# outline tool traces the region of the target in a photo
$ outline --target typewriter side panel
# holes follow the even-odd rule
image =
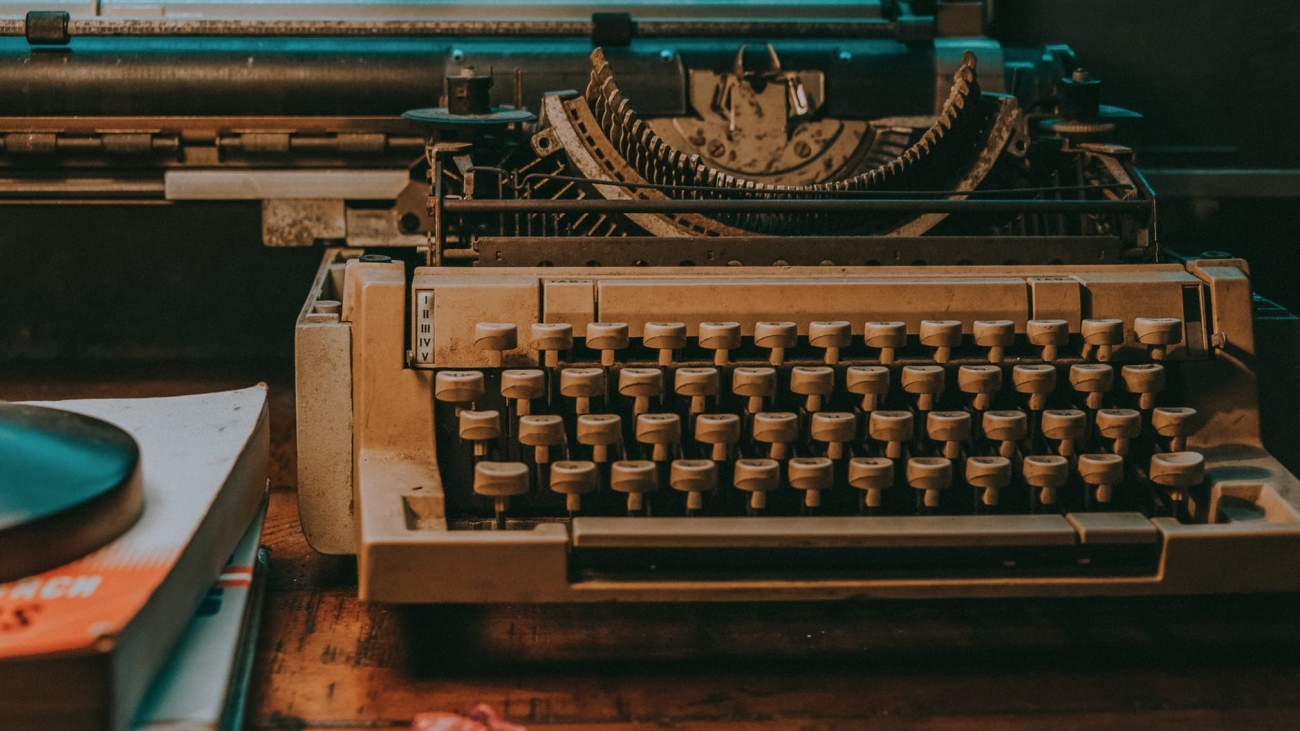
[[[328,554],[351,554],[357,551],[353,511],[351,326],[341,320],[342,277],[346,262],[360,255],[358,250],[332,249],[326,252],[295,327],[295,379],[298,462],[298,497],[300,518],[307,541],[317,551]]]

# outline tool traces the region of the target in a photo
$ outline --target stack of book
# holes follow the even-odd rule
[[[173,398],[69,401],[42,404],[103,419],[129,432],[140,447],[146,507],[139,521],[109,545],[55,569],[0,586],[0,731],[126,731],[130,729],[219,729],[237,725],[258,620],[259,544],[264,513],[269,447],[265,386],[235,391]],[[60,536],[48,535],[40,540],[55,542]]]

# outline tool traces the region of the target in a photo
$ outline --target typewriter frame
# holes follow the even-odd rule
[[[1146,526],[1078,513],[1041,526],[1023,519],[1059,516],[961,516],[918,518],[774,518],[800,528],[786,535],[750,518],[576,518],[574,523],[541,523],[532,530],[447,530],[435,449],[430,369],[411,367],[408,315],[414,295],[402,262],[360,262],[358,250],[329,250],[297,326],[297,371],[301,511],[305,534],[312,546],[326,553],[357,553],[361,598],[386,602],[514,602],[758,600],[1179,594],[1300,589],[1300,566],[1277,557],[1300,554],[1300,482],[1262,447],[1257,403],[1250,282],[1244,261],[1199,259],[1185,264],[1050,266],[692,268],[688,276],[771,278],[866,277],[916,285],[927,280],[1033,277],[1109,280],[1140,296],[1142,280],[1191,277],[1202,286],[1207,359],[1184,366],[1185,387],[1201,392],[1196,405],[1210,416],[1190,444],[1206,456],[1210,515],[1217,515],[1220,500],[1246,501],[1262,512],[1262,520],[1186,525],[1171,518],[1153,517]],[[769,546],[798,534],[818,545],[871,547],[897,540],[919,547],[947,530],[935,521],[956,521],[963,545],[997,544],[999,534],[1042,532],[1030,542],[1061,543],[1064,524],[1074,531],[1074,545],[1153,546],[1159,555],[1148,571],[1110,575],[1017,575],[1015,568],[998,575],[877,576],[870,578],[750,577],[657,577],[653,575],[581,575],[570,567],[575,551],[632,545]],[[512,279],[635,275],[660,279],[687,276],[682,269],[622,268],[526,269],[419,268],[414,287],[443,283],[507,286]],[[648,536],[623,542],[609,521],[659,520]],[[850,521],[912,521],[900,535],[848,528]],[[536,362],[526,350],[507,356],[507,362]],[[934,310],[920,297],[911,305],[919,315]],[[735,531],[720,533],[718,521],[730,521]]]

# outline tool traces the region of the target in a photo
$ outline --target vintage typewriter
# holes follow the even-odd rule
[[[743,49],[730,73],[691,75],[697,119],[642,119],[599,49],[585,90],[545,95],[537,124],[520,131],[518,111],[488,108],[483,77],[450,77],[450,102],[480,105],[413,113],[431,124],[432,231],[423,267],[366,256],[328,263],[299,326],[300,430],[329,426],[341,449],[304,439],[302,457],[351,474],[363,596],[386,601],[542,601],[1129,594],[1298,588],[1299,485],[1259,443],[1250,280],[1239,259],[1162,260],[1153,232],[1153,200],[1126,149],[1109,142],[1090,78],[1073,74],[1057,107],[1045,112],[980,89],[975,54],[964,53],[937,118],[850,122],[815,117],[823,91],[772,57],[765,71],[748,71]],[[819,165],[799,165],[813,139],[821,143]],[[336,495],[331,517],[343,520],[346,495]],[[453,117],[480,117],[486,135]]]
[[[880,52],[858,76],[834,72],[854,56],[816,44],[733,41],[726,59],[692,64],[664,49],[663,75],[683,78],[680,101],[659,95],[642,58],[612,44],[594,49],[571,84],[528,98],[522,77],[466,62],[447,70],[442,104],[406,113],[425,139],[420,240],[404,254],[341,247],[328,252],[297,326],[300,496],[304,529],[318,551],[357,554],[362,597],[385,602],[539,602],[1123,595],[1300,589],[1300,484],[1261,444],[1252,290],[1247,263],[1233,258],[1184,258],[1160,249],[1153,196],[1116,132],[1133,114],[1100,104],[1100,87],[1062,46],[1014,52],[982,39],[931,40],[926,53],[942,81],[930,87],[896,56]],[[620,66],[637,70],[635,92],[621,85]]]

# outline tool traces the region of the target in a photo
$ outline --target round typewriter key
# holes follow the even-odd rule
[[[555,415],[531,415],[520,417],[518,427],[518,439],[523,445],[535,447],[535,462],[541,465],[550,461],[550,448],[563,445],[565,438],[564,424],[562,417]]]
[[[862,395],[862,410],[866,412],[874,411],[880,406],[884,396],[889,393],[890,385],[890,372],[888,368],[881,366],[851,366],[846,371],[846,388],[851,393]]]
[[[711,396],[716,397],[720,389],[720,378],[718,368],[710,367],[690,367],[677,369],[674,379],[674,390],[678,395],[690,398],[690,413],[697,414],[705,411],[707,404],[707,398]]]
[[[921,492],[923,505],[928,509],[933,509],[939,506],[941,492],[951,487],[952,475],[952,462],[945,458],[920,457],[908,459],[905,477],[912,488]]]
[[[960,321],[948,320],[922,320],[919,329],[919,340],[923,346],[935,348],[934,360],[939,363],[947,363],[951,358],[951,350],[961,344],[962,334],[962,326]]]
[[[1045,506],[1050,506],[1056,503],[1057,492],[1058,488],[1065,484],[1069,474],[1069,464],[1065,457],[1054,455],[1037,455],[1024,457],[1023,470],[1026,481],[1033,487],[1038,488],[1038,501]]]
[[[1193,452],[1156,453],[1151,457],[1149,475],[1151,481],[1166,488],[1169,499],[1175,503],[1174,510],[1176,517],[1185,518],[1184,514],[1188,489],[1203,484],[1205,477],[1204,457],[1199,453]]]
[[[668,461],[670,457],[670,448],[681,441],[681,424],[680,417],[676,414],[642,414],[637,416],[636,423],[636,438],[639,443],[652,445],[652,459],[657,462]]]
[[[887,443],[886,456],[892,459],[900,459],[903,455],[903,444],[912,438],[914,427],[914,417],[910,411],[873,411],[870,416],[868,422],[868,433],[871,439]]]
[[[825,349],[824,361],[831,365],[838,363],[841,349],[850,346],[852,336],[850,323],[845,321],[814,321],[809,324],[809,343],[814,347]]]
[[[1127,365],[1122,367],[1121,372],[1122,377],[1129,392],[1139,394],[1140,401],[1139,405],[1142,410],[1152,410],[1155,405],[1155,396],[1165,389],[1165,370],[1161,364],[1143,364],[1139,365]]]
[[[1096,422],[1100,435],[1104,438],[1113,440],[1113,453],[1123,456],[1127,454],[1129,446],[1131,440],[1139,435],[1141,431],[1141,416],[1139,412],[1131,409],[1104,409],[1097,412]]]
[[[704,322],[699,325],[698,337],[699,345],[703,348],[715,351],[714,361],[716,365],[726,365],[729,361],[729,351],[740,347],[741,341],[741,328],[738,322]]]
[[[435,375],[434,396],[436,400],[458,404],[471,404],[481,399],[484,394],[484,377],[482,372],[473,370],[445,370],[439,372]]]
[[[490,367],[502,367],[502,352],[510,350],[518,348],[518,337],[517,326],[512,323],[500,323],[480,322],[475,325],[475,348],[488,351]]]
[[[881,507],[883,491],[891,488],[894,482],[894,463],[892,459],[876,457],[853,458],[849,464],[848,481],[851,486],[863,492],[863,508],[874,509]]]
[[[501,433],[500,418],[499,413],[494,410],[475,411],[471,410],[462,410],[459,416],[458,424],[460,439],[474,442],[474,457],[487,457],[488,442],[498,439]]]
[[[806,396],[805,407],[808,412],[816,412],[821,410],[823,398],[832,394],[834,390],[834,369],[824,366],[796,366],[791,370],[790,379],[790,388],[792,392]]]
[[[699,414],[696,419],[695,430],[695,437],[697,441],[711,446],[711,458],[715,461],[724,461],[728,460],[729,446],[739,441],[741,430],[740,417],[734,414]]]
[[[762,411],[764,407],[764,399],[775,397],[776,389],[776,370],[769,367],[736,367],[732,373],[732,392],[748,399],[746,410],[750,413],[757,413]]]
[[[980,496],[982,504],[989,507],[995,506],[999,503],[1001,490],[1010,484],[1012,477],[1012,466],[1010,460],[1001,456],[978,456],[967,459],[965,476],[968,484],[980,490]]]
[[[1183,326],[1182,320],[1175,318],[1145,318],[1139,317],[1134,320],[1134,335],[1140,343],[1147,345],[1151,356],[1155,360],[1163,360],[1166,354],[1167,346],[1181,342]]]
[[[962,393],[974,394],[973,407],[979,411],[990,409],[993,397],[1002,387],[1003,372],[999,366],[960,366],[958,370],[958,385]]]
[[[659,364],[663,366],[670,365],[673,361],[673,351],[685,348],[687,343],[687,329],[685,323],[675,322],[647,322],[643,328],[642,344],[646,347],[659,350]]]
[[[945,370],[939,366],[904,366],[900,376],[900,384],[905,392],[918,395],[917,410],[922,411],[928,411],[933,409],[936,396],[943,392],[945,384]]]
[[[531,413],[531,403],[533,399],[542,398],[545,394],[545,375],[543,371],[538,369],[512,369],[501,372],[501,395],[506,399],[515,402],[517,415],[527,415]]]
[[[977,346],[990,348],[988,358],[991,363],[999,363],[1003,360],[1005,353],[1005,348],[1014,344],[1015,334],[1015,326],[1013,321],[1007,320],[978,320],[973,323],[973,339]]]
[[[756,346],[770,350],[769,362],[773,365],[780,365],[784,360],[785,351],[796,346],[798,342],[797,324],[792,322],[759,322],[755,324],[754,341]]]
[[[971,418],[969,413],[964,411],[934,411],[927,415],[926,429],[928,437],[932,440],[944,443],[944,457],[955,460],[961,456],[961,444],[969,440],[971,432]]]
[[[984,412],[982,422],[982,430],[988,439],[1000,442],[998,454],[1012,460],[1018,452],[1016,443],[1024,440],[1027,436],[1027,419],[1024,412],[1009,410]]]
[[[748,508],[751,513],[756,513],[766,508],[766,493],[776,490],[780,484],[780,470],[778,461],[770,459],[740,459],[734,463],[733,483],[736,488],[750,493]]]
[[[615,364],[616,351],[626,349],[629,345],[629,326],[625,323],[588,323],[586,330],[586,344],[589,349],[601,351],[602,366],[609,367]]]
[[[663,371],[659,368],[624,368],[619,371],[618,391],[622,396],[634,398],[633,414],[637,415],[648,412],[651,399],[661,397],[663,393]]]
[[[1112,502],[1114,489],[1124,480],[1124,458],[1115,454],[1085,454],[1078,457],[1077,468],[1081,479],[1095,490],[1093,496],[1096,502],[1104,505]]]
[[[1040,411],[1046,407],[1047,396],[1056,390],[1056,367],[1049,365],[1015,365],[1012,370],[1012,378],[1014,386],[1017,392],[1030,395],[1029,408],[1035,411]]]
[[[601,368],[566,368],[561,371],[560,378],[560,391],[563,396],[575,399],[575,413],[580,414],[591,413],[591,399],[603,396],[605,387],[605,370]]]
[[[1068,322],[1064,320],[1029,320],[1026,325],[1026,334],[1031,344],[1042,346],[1041,359],[1046,362],[1053,362],[1058,356],[1059,347],[1066,344],[1069,338]]]
[[[864,341],[867,346],[880,349],[880,363],[887,364],[894,362],[896,354],[896,350],[906,345],[906,326],[904,322],[888,321],[882,322],[866,322],[864,328]]]
[[[475,465],[473,489],[476,494],[492,497],[494,500],[497,528],[504,527],[505,516],[508,510],[510,497],[527,494],[530,486],[528,465],[517,462],[497,462],[483,461]]]
[[[566,509],[572,515],[580,512],[582,495],[597,491],[599,484],[599,474],[595,464],[589,461],[563,460],[552,463],[550,470],[550,490],[566,495]]]
[[[845,454],[845,445],[854,441],[857,434],[857,419],[854,413],[848,412],[819,412],[813,414],[810,420],[810,433],[813,440],[825,444],[827,452],[826,456],[833,460],[838,460],[843,458]]]
[[[106,544],[135,523],[144,507],[139,448],[132,437],[121,429],[106,422],[78,413],[30,405],[0,403],[0,583],[27,576],[62,565]]]
[[[565,323],[533,323],[530,329],[532,347],[539,352],[546,367],[553,368],[558,367],[558,360],[559,352],[573,349],[573,329],[571,324]]]
[[[1152,426],[1158,435],[1171,439],[1171,451],[1176,452],[1186,451],[1186,438],[1194,432],[1197,413],[1196,409],[1185,407],[1158,407],[1153,410],[1152,417]]]
[[[1085,412],[1078,410],[1070,410],[1044,410],[1041,419],[1041,429],[1044,436],[1050,439],[1059,441],[1058,453],[1064,457],[1074,456],[1076,443],[1086,436],[1087,418]]]
[[[620,446],[623,440],[622,419],[618,414],[586,414],[578,417],[577,422],[576,437],[580,444],[591,446],[593,461],[599,463],[609,462],[610,448]]]
[[[1096,410],[1103,407],[1105,394],[1112,390],[1114,385],[1114,370],[1110,365],[1102,364],[1075,364],[1070,367],[1069,376],[1070,382],[1075,391],[1087,394],[1086,404],[1089,409]]]
[[[674,490],[687,493],[687,511],[688,515],[703,508],[703,493],[717,489],[717,464],[711,460],[678,459],[672,462],[670,472],[670,484]]]
[[[769,445],[769,455],[772,459],[783,460],[788,459],[788,445],[796,440],[799,434],[799,421],[797,415],[789,412],[765,412],[754,415],[752,427],[754,440]]]
[[[834,479],[834,469],[832,460],[822,457],[803,457],[790,460],[787,466],[788,479],[792,487],[804,492],[804,507],[815,509],[821,506],[821,491],[832,488]]]
[[[1081,321],[1081,334],[1084,341],[1084,349],[1083,354],[1085,358],[1095,357],[1098,361],[1108,361],[1112,355],[1114,346],[1121,345],[1124,341],[1123,321],[1116,319],[1090,319]]]
[[[627,494],[628,514],[637,514],[644,510],[644,494],[654,492],[658,487],[658,471],[654,462],[643,460],[621,460],[611,464],[610,486],[613,491]]]

